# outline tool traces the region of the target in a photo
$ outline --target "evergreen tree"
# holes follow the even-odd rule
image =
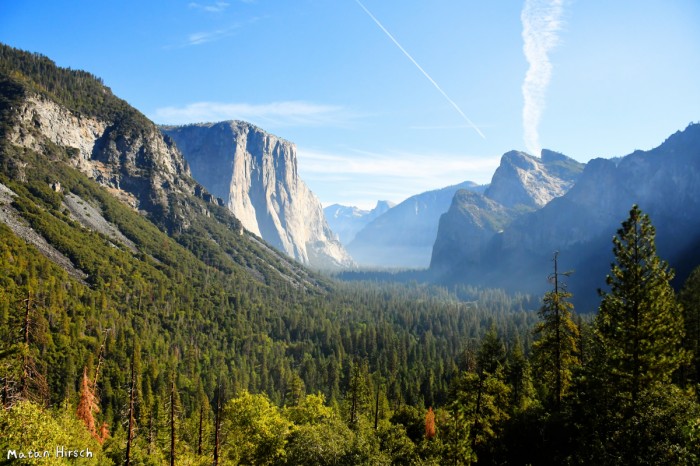
[[[691,382],[696,385],[700,383],[700,268],[696,268],[686,281],[679,295],[679,300],[683,307],[685,330],[685,337],[683,343],[684,348],[692,354],[692,360],[690,366],[683,371],[682,378],[683,383]]]
[[[348,391],[346,394],[346,401],[348,417],[348,423],[351,428],[356,428],[358,427],[361,416],[369,412],[371,401],[371,397],[367,359],[360,361],[354,361],[350,368],[350,377]]]
[[[508,408],[511,389],[504,383],[505,346],[497,334],[496,329],[492,326],[483,339],[475,356],[475,365],[468,361],[474,360],[474,355],[466,355],[468,369],[454,382],[454,398],[451,408],[458,436],[450,440],[460,447],[449,456],[455,456],[454,463],[461,464],[475,462],[478,456],[488,462],[488,458],[492,453],[491,449],[492,441],[499,436],[503,423],[509,419]]]
[[[668,264],[657,256],[655,244],[655,230],[648,216],[635,205],[613,239],[615,260],[606,281],[611,291],[601,293],[602,301],[595,325],[605,348],[610,381],[619,393],[632,401],[632,415],[635,410],[634,406],[642,389],[651,386],[654,382],[669,383],[672,375],[687,358],[687,352],[681,348],[684,329],[681,307],[677,304],[670,282],[674,275]]]
[[[506,363],[505,371],[506,381],[511,390],[511,403],[513,412],[525,410],[531,405],[534,399],[534,391],[530,364],[524,353],[523,347],[517,333],[514,342],[508,353]]]
[[[558,271],[558,253],[554,253],[554,273],[549,277],[554,286],[553,290],[545,294],[543,304],[538,313],[541,319],[533,332],[540,338],[533,344],[533,357],[535,364],[536,374],[543,388],[545,399],[552,401],[558,410],[562,397],[566,394],[570,387],[572,379],[572,368],[580,364],[577,345],[579,337],[579,329],[572,319],[573,306],[568,300],[573,295],[566,291],[559,278],[563,274]]]

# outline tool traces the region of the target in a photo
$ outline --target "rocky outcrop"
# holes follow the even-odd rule
[[[15,124],[7,136],[11,144],[45,153],[47,141],[67,151],[69,164],[78,169],[107,188],[112,194],[135,209],[151,212],[159,211],[164,215],[170,215],[170,220],[181,223],[180,227],[187,225],[186,215],[173,215],[168,196],[172,194],[195,194],[196,184],[191,178],[188,166],[176,147],[162,136],[155,125],[151,123],[135,128],[125,128],[117,122],[107,121],[81,115],[71,111],[53,101],[34,95],[24,99],[16,112]]]
[[[245,282],[249,279],[270,285],[283,283],[295,288],[319,288],[318,277],[246,232],[239,221],[223,206],[224,202],[192,178],[188,164],[172,140],[140,112],[118,97],[98,78],[86,72],[59,68],[46,57],[14,49],[0,44],[0,147],[3,177],[12,181],[12,185],[0,186],[0,220],[72,275],[91,284],[101,279],[82,268],[83,248],[76,254],[52,233],[87,228],[100,234],[99,242],[106,241],[125,252],[138,252],[138,259],[148,261],[144,254],[167,268],[175,257],[197,260]],[[32,214],[34,206],[56,220],[57,229]],[[177,247],[149,226],[150,222],[177,242]],[[107,191],[132,208],[132,213],[113,201]],[[16,189],[15,185],[27,186],[28,191]],[[180,245],[195,256],[181,250]]]
[[[353,266],[352,260],[335,236],[326,222],[320,202],[298,175],[296,149],[293,144],[268,133],[248,123],[239,121],[231,121],[212,124],[201,124],[176,127],[163,127],[162,131],[174,140],[187,159],[195,178],[216,196],[222,197],[233,214],[240,220],[244,227],[280,250],[303,263],[322,269],[330,269]]]
[[[438,268],[449,264],[448,270],[456,269],[461,270],[471,265],[487,260],[486,256],[489,243],[494,235],[501,233],[517,214],[514,210],[505,207],[481,194],[460,189],[455,195],[449,210],[440,219],[437,237],[433,246],[431,262],[433,272],[437,272]]]
[[[491,183],[485,193],[487,197],[509,208],[519,207],[529,209],[537,209],[542,207],[554,198],[562,196],[572,187],[583,168],[582,164],[561,154],[543,149],[541,158],[534,157],[523,152],[515,151],[508,152],[502,156],[500,165],[494,174]]]
[[[541,159],[522,152],[514,151],[503,154],[500,165],[492,177],[492,182],[482,194],[458,191],[453,200],[449,211],[441,217],[438,231],[432,252],[430,270],[436,277],[467,277],[471,280],[480,278],[479,271],[483,264],[494,263],[493,242],[506,241],[504,232],[510,231],[509,224],[529,212],[536,211],[569,191],[580,176],[584,165],[559,153],[543,150]]]

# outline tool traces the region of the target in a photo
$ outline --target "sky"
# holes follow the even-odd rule
[[[430,0],[329,0],[121,1],[117,2],[8,0],[0,1],[0,42],[48,56],[60,66],[86,70],[102,78],[107,86],[158,124],[178,124],[235,119],[248,121],[297,145],[299,175],[326,206],[335,203],[370,208],[381,198],[398,203],[411,195],[469,180],[488,184],[502,154],[515,149],[538,155],[540,148],[552,149],[584,162],[596,157],[616,157],[658,146],[671,134],[700,119],[700,3],[696,0]]]

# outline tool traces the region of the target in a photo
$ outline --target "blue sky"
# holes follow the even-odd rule
[[[0,3],[0,42],[49,56],[61,66],[87,70],[101,77],[115,92],[159,124],[244,119],[297,144],[300,174],[325,205],[336,202],[370,208],[379,198],[399,202],[412,194],[468,180],[487,183],[503,153],[512,149],[536,151],[538,147],[553,149],[585,162],[594,157],[614,157],[657,146],[670,134],[700,119],[700,3],[696,0],[542,0],[504,1],[480,0],[280,0],[64,2],[26,0]],[[524,90],[526,75],[531,67],[530,87]],[[529,43],[529,63],[523,44]]]

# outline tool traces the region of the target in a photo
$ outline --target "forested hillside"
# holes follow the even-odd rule
[[[37,125],[22,123],[16,112],[30,98],[49,99],[72,114],[108,121],[116,148],[151,131],[152,124],[87,73],[56,68],[48,58],[0,47],[0,383],[0,458],[10,464],[412,464],[623,464],[632,457],[635,464],[691,464],[699,459],[700,424],[695,392],[698,381],[697,339],[699,274],[694,274],[682,295],[684,314],[668,284],[668,267],[656,258],[651,227],[642,213],[633,211],[615,246],[620,268],[611,270],[610,288],[596,321],[579,319],[571,309],[563,285],[544,297],[510,296],[501,291],[463,286],[447,289],[418,284],[338,283],[294,264],[242,230],[238,221],[205,194],[184,171],[171,178],[176,187],[151,184],[137,207],[116,199],[113,187],[75,168],[76,149],[50,141]],[[161,163],[144,150],[132,176],[162,181]],[[641,262],[630,261],[627,244],[645,246]],[[18,130],[34,140],[31,146],[12,143]],[[629,310],[621,303],[638,303]]]

